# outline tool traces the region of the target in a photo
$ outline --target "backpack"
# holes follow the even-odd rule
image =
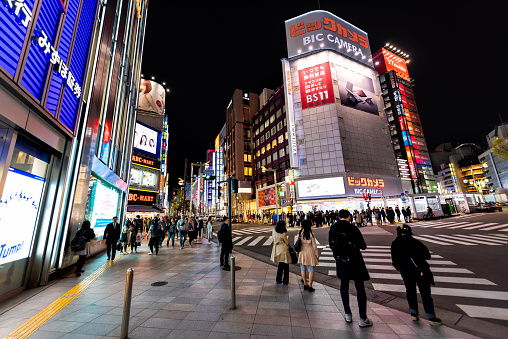
[[[217,233],[217,239],[220,244],[222,241],[222,234],[221,236],[222,227]]]
[[[346,233],[342,232],[336,232],[333,238],[332,237],[332,242],[331,246],[336,260],[341,260],[342,262],[346,262],[350,260],[350,259],[353,254],[355,247],[351,240]]]
[[[83,236],[81,230],[77,232],[74,238],[74,239],[71,240],[71,250],[75,252],[81,251],[85,249],[87,240],[87,238]]]

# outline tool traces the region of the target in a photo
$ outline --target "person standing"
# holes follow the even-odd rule
[[[85,220],[82,225],[80,229],[76,234],[76,237],[83,236],[86,240],[85,247],[83,250],[75,252],[75,255],[79,255],[76,265],[75,273],[77,277],[81,276],[81,273],[85,272],[83,269],[87,257],[90,253],[90,240],[95,239],[96,237],[95,233],[90,227],[90,222],[87,220]]]
[[[150,237],[149,244],[150,250],[149,255],[154,255],[153,250],[155,246],[155,254],[157,257],[159,251],[160,239],[163,233],[163,231],[161,227],[161,225],[158,218],[154,218],[152,221],[152,224],[150,228]]]
[[[197,229],[198,226],[195,219],[193,218],[192,217],[189,221],[188,226],[188,239],[189,245],[192,249],[192,241],[196,239],[198,230]]]
[[[212,242],[213,238],[213,230],[212,217],[209,216],[207,221],[206,228],[206,238],[208,241],[209,246]]]
[[[127,249],[128,245],[130,242],[129,236],[131,227],[130,228],[131,223],[130,220],[127,219],[125,224],[122,228],[122,231],[120,237],[120,242],[122,246],[121,253],[122,254],[128,254]]]
[[[116,216],[112,218],[113,222],[108,224],[105,229],[104,234],[104,238],[106,239],[107,253],[107,260],[114,260],[116,253],[116,246],[119,240],[120,236],[121,227],[118,222],[118,218]]]
[[[400,218],[401,212],[398,205],[395,207],[395,212],[397,216],[397,219],[400,223],[401,219]]]
[[[412,222],[412,214],[410,206],[407,206],[406,211],[407,219],[409,220],[406,222]]]
[[[271,262],[277,262],[278,266],[276,278],[276,283],[280,284],[282,283],[286,285],[289,283],[289,263],[292,262],[288,247],[289,245],[287,234],[286,226],[285,222],[281,220],[277,224],[275,228],[272,233],[273,243],[271,258]]]
[[[406,288],[406,295],[409,307],[410,314],[413,321],[419,321],[419,316],[416,286],[418,286],[426,315],[429,320],[431,325],[440,325],[442,320],[436,317],[433,301],[431,294],[431,285],[435,285],[432,273],[426,260],[430,259],[431,255],[427,247],[420,241],[414,238],[412,231],[410,226],[404,224],[397,227],[397,236],[391,245],[392,264],[400,273]]]
[[[297,237],[300,239],[301,245],[301,249],[299,253],[299,257],[298,262],[300,265],[301,270],[301,274],[304,284],[304,290],[308,290],[310,292],[314,292],[315,290],[312,286],[314,278],[314,267],[318,265],[319,252],[317,247],[316,240],[314,235],[309,221],[305,220],[302,225],[302,227]],[[310,273],[309,274],[309,278],[307,281],[306,272]]]
[[[230,271],[229,255],[232,251],[233,247],[231,232],[230,219],[226,218],[222,224],[217,236],[218,242],[222,244],[220,256],[220,266],[224,266],[222,270]]]
[[[173,218],[169,218],[166,223],[167,230],[168,234],[167,243],[167,247],[169,247],[169,242],[171,238],[172,243],[172,247],[174,247],[175,236],[176,230],[176,223],[174,219]]]
[[[180,244],[181,249],[183,249],[187,234],[188,227],[188,223],[185,217],[185,220],[183,216],[183,214],[181,218],[177,223],[177,228],[179,232]]]
[[[336,270],[338,278],[341,280],[340,291],[344,309],[346,322],[352,322],[352,313],[349,301],[349,281],[352,280],[355,282],[360,317],[359,322],[359,327],[365,327],[373,325],[372,321],[367,317],[367,299],[365,290],[364,281],[369,280],[370,277],[368,272],[360,250],[365,250],[367,247],[360,230],[356,227],[350,224],[351,216],[349,211],[343,209],[339,211],[339,221],[330,227],[329,234],[329,245],[333,252],[334,257],[336,261]]]
[[[138,241],[140,242],[140,237],[142,233],[143,225],[143,221],[138,214],[131,225],[131,235],[130,239],[131,249],[130,253],[133,253],[134,250],[136,254],[137,253]],[[137,235],[140,234],[140,236]]]

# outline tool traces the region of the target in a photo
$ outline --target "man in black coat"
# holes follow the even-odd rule
[[[352,322],[352,313],[349,302],[349,281],[352,280],[355,282],[360,317],[359,322],[360,327],[372,326],[372,321],[366,316],[367,306],[367,299],[365,290],[364,281],[369,280],[370,277],[368,272],[360,250],[365,250],[367,247],[359,228],[350,224],[351,216],[349,211],[343,209],[338,212],[339,221],[330,227],[329,234],[329,245],[333,252],[336,263],[337,276],[341,281],[340,292],[343,303],[346,322]]]
[[[224,266],[223,270],[230,271],[229,259],[229,255],[232,251],[233,247],[231,232],[230,219],[226,217],[226,219],[221,226],[218,237],[221,244],[222,244],[220,256],[220,266]]]
[[[120,237],[121,226],[118,222],[118,218],[116,216],[112,218],[113,222],[107,225],[104,232],[104,239],[106,239],[107,251],[107,260],[114,260],[116,252],[116,245]]]
[[[397,227],[397,236],[391,246],[392,264],[402,277],[406,288],[406,295],[409,306],[410,313],[413,320],[417,321],[419,317],[416,286],[418,286],[426,315],[429,320],[431,325],[440,325],[442,320],[436,317],[434,307],[433,300],[431,296],[431,285],[434,285],[434,279],[427,261],[431,258],[431,254],[425,245],[420,241],[414,238],[410,226],[404,224]]]

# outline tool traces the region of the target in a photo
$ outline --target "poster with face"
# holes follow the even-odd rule
[[[140,84],[138,102],[138,109],[146,111],[150,111],[159,114],[164,114],[165,102],[165,90],[163,86],[153,81],[141,79]]]
[[[367,113],[378,115],[378,110],[375,92],[374,89],[373,80],[365,76],[337,65],[335,65],[337,76],[340,100],[342,105],[354,108]]]
[[[135,132],[134,137],[134,148],[144,153],[158,158],[160,153],[159,149],[160,147],[160,132],[142,124],[138,122],[136,122]]]

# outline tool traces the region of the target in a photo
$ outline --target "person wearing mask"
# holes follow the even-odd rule
[[[273,244],[271,256],[271,261],[278,263],[278,266],[276,278],[276,283],[279,284],[284,283],[286,286],[289,282],[289,263],[292,262],[289,250],[289,244],[287,234],[286,223],[282,220],[277,222],[275,229],[272,231]]]
[[[207,223],[206,226],[206,238],[208,241],[209,246],[212,242],[213,238],[213,232],[212,217],[208,217]]]
[[[177,223],[177,228],[179,232],[180,244],[180,248],[183,249],[187,234],[188,228],[189,227],[187,219],[182,216],[180,220]]]
[[[373,326],[372,322],[367,316],[367,300],[364,282],[370,279],[363,257],[360,250],[365,250],[367,246],[359,229],[350,223],[351,215],[348,210],[343,209],[338,212],[339,221],[330,227],[329,234],[329,245],[332,250],[336,263],[336,270],[338,278],[341,280],[340,288],[340,292],[343,304],[346,322],[352,322],[352,313],[349,301],[349,283],[351,279],[355,282],[359,312],[359,327]]]
[[[83,237],[86,239],[85,248],[82,250],[74,253],[79,256],[76,264],[75,273],[77,277],[81,276],[81,273],[85,272],[83,269],[87,257],[90,253],[90,240],[97,238],[96,237],[95,233],[90,227],[90,222],[87,220],[85,220],[82,225],[80,229],[76,232],[76,237]]]
[[[233,247],[231,232],[230,219],[226,218],[222,224],[217,236],[218,242],[222,245],[221,249],[220,258],[220,266],[224,266],[222,270],[230,271],[229,255],[232,251]]]
[[[318,264],[319,253],[318,250],[315,237],[312,231],[311,225],[308,220],[303,220],[302,227],[297,237],[300,241],[301,245],[301,249],[299,253],[299,257],[298,262],[300,265],[301,270],[301,274],[304,284],[304,290],[308,290],[310,292],[314,292],[315,290],[312,286],[314,278],[314,269]],[[309,279],[307,281],[306,273],[307,271],[309,275]]]
[[[397,271],[399,271],[406,287],[406,295],[409,307],[410,314],[413,321],[419,321],[419,316],[416,286],[418,286],[426,316],[429,320],[431,325],[440,325],[442,320],[436,317],[433,301],[431,294],[431,285],[435,285],[432,273],[426,260],[430,259],[431,255],[427,247],[420,241],[414,238],[411,227],[406,224],[397,226],[397,236],[391,245],[392,264]]]
[[[107,253],[107,260],[114,260],[116,253],[116,246],[120,238],[121,226],[118,222],[118,218],[116,216],[112,218],[113,222],[108,224],[105,229],[104,234],[104,239],[106,239]]]

